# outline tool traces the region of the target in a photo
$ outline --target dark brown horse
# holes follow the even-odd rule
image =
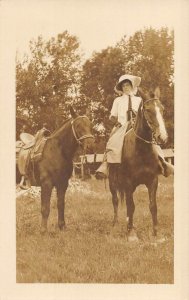
[[[147,187],[149,195],[149,206],[152,217],[153,225],[153,232],[155,236],[157,233],[157,216],[156,193],[158,185],[158,175],[161,174],[162,166],[160,162],[161,158],[158,155],[155,144],[167,142],[167,135],[163,119],[163,107],[159,99],[160,93],[157,87],[154,92],[145,94],[141,89],[139,89],[142,99],[133,128],[129,130],[125,137],[123,148],[121,165],[113,164],[109,164],[109,183],[114,210],[114,225],[117,221],[118,201],[118,192],[122,197],[126,196],[128,239],[132,241],[137,239],[136,233],[133,227],[133,216],[135,208],[133,197],[133,193],[138,185],[143,184]]]
[[[91,123],[87,116],[78,116],[74,111],[72,107],[70,110],[72,118],[66,121],[60,129],[55,132],[47,139],[43,152],[42,158],[35,167],[35,171],[37,183],[35,184],[41,186],[41,212],[42,216],[41,231],[43,234],[47,229],[47,223],[50,211],[50,200],[53,187],[55,187],[57,192],[58,224],[59,228],[62,230],[65,225],[64,213],[65,209],[65,195],[68,185],[68,181],[72,174],[73,166],[73,157],[79,145],[82,147],[84,155],[86,150],[93,147],[94,139],[91,130]]]

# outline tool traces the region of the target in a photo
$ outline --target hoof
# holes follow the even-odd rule
[[[138,242],[139,240],[137,236],[128,236],[128,242]]]
[[[41,235],[45,235],[47,232],[47,228],[43,227],[41,227],[40,231]]]
[[[154,225],[153,228],[153,232],[152,233],[154,237],[157,237],[158,230],[158,226],[156,225]]]
[[[135,231],[133,229],[129,231],[128,236],[128,242],[138,242],[139,240]]]
[[[19,187],[23,190],[28,190],[32,187],[31,186],[21,185],[20,183]]]
[[[166,238],[164,237],[157,237],[156,240],[157,243],[160,244],[165,242],[166,240]]]
[[[115,227],[118,223],[117,219],[116,221],[114,221],[112,222],[112,226]]]
[[[60,222],[62,223],[58,223],[58,227],[60,231],[62,231],[66,229],[66,226],[64,222]]]
[[[153,236],[151,239],[151,244],[157,246],[159,244],[164,243],[167,239],[163,236]]]

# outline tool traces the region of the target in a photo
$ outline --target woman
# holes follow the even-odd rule
[[[141,78],[137,76],[129,75],[126,74],[121,76],[115,88],[115,91],[122,95],[114,100],[110,115],[110,120],[114,126],[114,127],[111,133],[110,138],[107,144],[104,158],[104,162],[101,165],[96,172],[96,178],[106,178],[108,174],[108,163],[121,163],[122,147],[123,147],[124,137],[126,132],[129,128],[131,124],[132,120],[132,113],[137,112],[141,101],[141,97],[136,97],[137,89],[141,82]],[[161,156],[163,160],[166,170],[163,175],[168,176],[173,173],[173,166],[165,161],[163,157],[163,153],[161,150]],[[156,148],[155,152],[156,151],[160,152],[160,150]]]

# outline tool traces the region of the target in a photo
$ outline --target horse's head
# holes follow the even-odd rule
[[[73,134],[76,140],[81,147],[82,147],[84,154],[89,151],[90,152],[92,152],[94,149],[94,137],[92,134],[92,124],[88,117],[85,115],[81,116],[76,113],[72,107],[70,107],[70,111],[72,118],[72,122],[71,120]]]
[[[145,119],[147,123],[147,124],[151,130],[153,135],[153,137],[157,143],[161,144],[166,142],[168,137],[163,117],[163,112],[164,108],[159,99],[160,95],[160,91],[157,87],[154,92],[144,93],[142,89],[140,88],[139,87],[139,92],[142,98],[143,102],[143,111]]]

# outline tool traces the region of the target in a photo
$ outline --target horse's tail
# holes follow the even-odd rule
[[[123,179],[122,174],[120,177],[120,169],[119,171],[120,165],[114,164],[109,164],[109,182],[110,190],[112,194],[112,195],[116,193],[118,197],[121,201],[121,203],[123,203],[125,199],[125,192],[123,186]]]

